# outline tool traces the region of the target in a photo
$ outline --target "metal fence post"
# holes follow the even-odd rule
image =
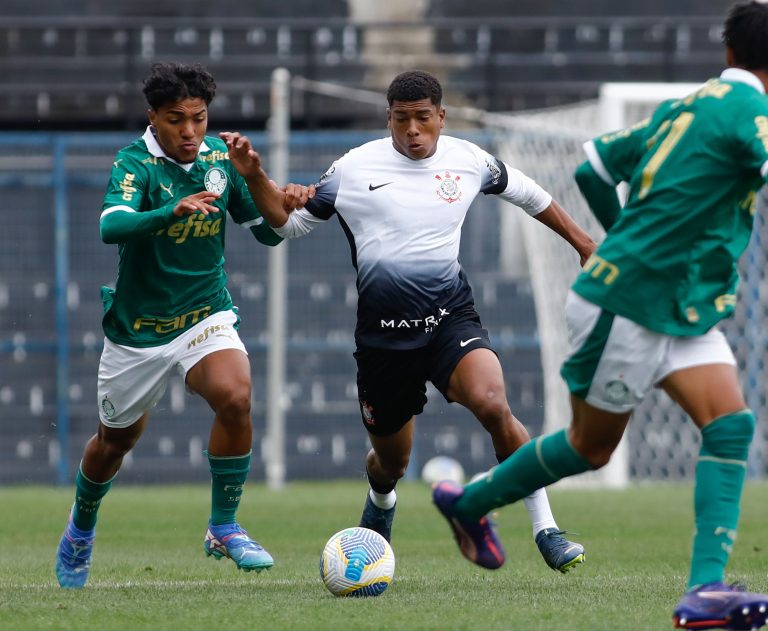
[[[285,455],[285,396],[286,360],[287,278],[288,244],[286,242],[270,249],[269,259],[268,318],[269,340],[267,352],[267,403],[266,436],[267,440],[266,463],[266,477],[269,488],[278,489],[284,485],[286,472]],[[288,147],[290,114],[289,93],[290,74],[285,68],[278,68],[272,72],[270,115],[268,126],[269,150],[269,164],[271,177],[282,186],[288,181]]]
[[[53,135],[53,167],[52,177],[54,196],[55,248],[54,258],[55,264],[56,357],[56,433],[60,449],[60,453],[57,468],[57,483],[61,485],[70,483],[69,466],[70,423],[69,398],[69,378],[70,356],[68,312],[69,256],[69,221],[66,162],[67,141],[60,135]]]

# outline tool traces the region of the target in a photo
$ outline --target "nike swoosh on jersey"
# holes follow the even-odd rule
[[[460,347],[462,347],[462,348],[466,346],[472,342],[481,339],[481,337],[474,337],[467,340],[461,340],[460,343]]]
[[[369,191],[373,191],[393,183],[394,182],[387,182],[382,184],[381,184],[374,186],[375,185],[369,183]]]

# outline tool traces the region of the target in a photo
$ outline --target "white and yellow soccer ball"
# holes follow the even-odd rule
[[[447,456],[439,455],[433,457],[426,462],[422,470],[421,476],[423,481],[429,484],[434,484],[441,481],[448,480],[455,482],[459,484],[463,484],[465,479],[465,473],[461,464],[453,458]]]
[[[336,596],[347,597],[377,596],[383,593],[394,578],[395,566],[395,557],[391,547],[384,537],[372,530],[360,527],[351,527],[335,533],[326,543],[320,559],[320,574],[324,584],[329,591]]]

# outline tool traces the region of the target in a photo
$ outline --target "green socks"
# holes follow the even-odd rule
[[[242,495],[243,489],[250,467],[251,452],[241,456],[214,456],[206,453],[208,457],[212,476],[212,503],[210,523],[216,525],[235,523],[235,516]]]
[[[745,477],[749,446],[754,432],[755,420],[750,409],[718,418],[702,430],[702,443],[696,469],[694,499],[695,521],[696,530],[694,535],[689,588],[708,583],[723,581],[725,568],[735,540],[740,511],[740,500]]]
[[[553,434],[537,438],[523,445],[504,461],[479,480],[464,487],[464,493],[456,503],[455,508],[458,516],[471,519],[479,519],[492,509],[515,502],[528,496],[538,489],[551,484],[563,478],[593,469],[590,465],[571,445],[567,436],[567,430],[563,429]]]
[[[97,519],[97,513],[102,499],[108,492],[112,484],[114,477],[106,482],[102,483],[93,482],[84,475],[81,464],[76,477],[76,496],[74,505],[72,511],[72,519],[74,524],[78,529],[88,531],[94,529]]]

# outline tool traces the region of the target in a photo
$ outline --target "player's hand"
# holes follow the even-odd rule
[[[277,189],[286,194],[283,200],[283,209],[289,212],[295,209],[304,207],[309,199],[315,196],[315,184],[308,187],[302,185],[290,183],[285,186],[278,188],[274,181],[273,183]]]
[[[173,213],[176,217],[181,217],[198,212],[207,215],[210,213],[216,213],[221,210],[211,203],[219,198],[219,195],[205,190],[185,197],[178,202],[174,208]]]
[[[259,154],[253,149],[249,139],[238,132],[221,132],[219,135],[227,144],[230,161],[239,173],[245,177],[256,174],[261,168],[261,159]]]

